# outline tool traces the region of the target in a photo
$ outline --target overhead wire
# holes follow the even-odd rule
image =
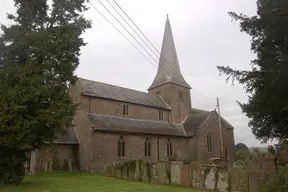
[[[116,1],[117,0],[113,0],[113,1],[117,6],[125,15],[130,21],[138,30],[144,37],[154,49],[160,56],[161,57],[160,59],[161,61],[161,58],[165,60],[165,61],[171,68],[173,70],[170,63],[164,58],[158,50],[153,44],[142,31],[129,16]],[[110,0],[106,0],[110,5],[117,13],[129,26],[145,44],[148,47],[147,43],[143,40],[133,28],[123,17],[117,10],[109,1]],[[210,99],[209,99],[199,92],[194,88],[192,88],[193,91],[201,97],[203,97],[205,101],[211,102]],[[148,48],[152,51],[150,47]],[[155,52],[154,54],[156,55]]]
[[[152,57],[155,62],[157,62],[147,51],[135,38],[123,25],[108,9],[100,0],[98,0],[101,4],[116,20],[130,35],[134,39],[135,39],[138,44]],[[151,48],[146,44],[146,43],[138,34],[131,26],[123,17],[115,8],[108,0],[107,1],[117,13],[117,14],[121,16],[121,17],[136,34],[145,44],[152,52]],[[199,99],[200,101],[209,102],[212,104],[214,102],[212,102],[206,98],[202,94],[197,91],[196,93],[199,95],[200,95],[200,97],[196,97],[195,94],[193,97],[199,98],[203,97],[205,99]],[[164,68],[161,64],[161,59],[159,64],[159,66]],[[157,51],[159,52],[151,42],[150,42]],[[158,67],[153,64],[153,66],[157,68]],[[134,22],[133,21],[134,25],[138,26],[137,25]],[[143,34],[145,34],[142,31],[140,32]],[[173,69],[170,64],[171,69],[173,70]],[[166,62],[168,61],[164,58]],[[132,19],[129,16],[130,20]],[[122,8],[120,9],[124,11]],[[153,53],[157,56],[154,52]],[[150,63],[152,64],[151,60]],[[167,69],[163,69],[166,70],[167,72]],[[117,4],[118,6],[120,5],[118,4]],[[140,29],[138,27],[136,28]],[[138,49],[137,49],[138,51],[140,50]],[[128,16],[127,13],[126,15]],[[148,39],[147,36],[146,38]],[[194,88],[193,89],[196,91]],[[114,2],[116,2],[115,0]],[[177,74],[176,72],[175,74]],[[192,94],[192,91],[191,92]]]
[[[171,66],[168,61],[164,58],[158,50],[153,44],[142,31],[136,24],[122,8],[116,1],[117,0],[112,0],[116,5],[125,15],[130,21],[138,30],[144,37],[154,49],[160,56],[161,58],[165,60],[165,62],[169,64]],[[128,23],[123,17],[115,8],[109,1],[110,0],[106,0],[124,21],[129,25],[132,30],[136,33],[135,31]],[[210,99],[209,99],[203,95],[194,88],[193,87],[191,91],[194,90],[196,94],[197,94],[204,98],[204,100],[209,101],[207,102],[211,102]],[[146,46],[148,45],[145,42]],[[138,34],[137,34],[139,38],[140,38]],[[143,42],[142,38],[141,39]]]
[[[151,55],[147,49],[143,47],[143,46],[127,29],[111,12],[100,0],[97,1],[106,9],[106,11],[124,28],[124,29],[144,50],[157,64],[159,62]],[[131,26],[122,16],[121,17],[128,25],[134,32],[145,44],[150,50],[152,52],[156,55],[157,59],[159,59],[157,55],[155,53],[139,35]],[[160,67],[164,69],[164,71],[167,71],[171,76],[171,71],[168,71],[169,67],[173,70],[173,69],[170,64],[168,66],[163,63],[163,61],[159,60]],[[112,6],[109,1],[107,1],[112,7],[115,11],[115,7]],[[117,10],[116,12],[120,15],[121,15]],[[158,67],[154,65],[156,68],[157,69]],[[167,69],[164,68],[167,67]],[[176,72],[175,74],[177,74]]]
[[[139,51],[138,52],[142,55],[153,65],[155,64],[153,63],[152,62],[147,56],[146,56],[135,46],[133,42],[128,39],[123,33],[108,20],[107,17],[104,16],[93,4],[89,1],[88,1],[93,8],[109,23],[112,27],[116,30],[129,42],[130,42],[135,49]]]
[[[158,50],[153,44],[141,30],[135,23],[121,7],[118,3],[114,0],[113,1],[117,6],[125,15],[138,30],[144,37],[159,55],[158,57],[157,55],[150,47],[140,36],[126,20],[117,10],[110,2],[109,0],[106,0],[115,11],[127,24],[141,40],[157,58],[158,60],[159,58],[159,65],[162,62],[163,65],[163,61],[161,61],[161,57],[167,64],[168,62],[168,66],[166,67],[170,66],[172,70],[174,70],[175,73],[175,71],[169,62],[164,58]]]
[[[123,33],[108,20],[89,0],[90,5],[115,29],[127,40],[132,44],[134,48],[144,56],[154,67],[158,68],[154,63],[138,49],[134,43],[127,38]],[[155,59],[143,46],[126,28],[111,12],[100,0],[98,0],[100,3],[112,16],[125,30],[148,54],[156,63],[158,63]],[[172,66],[168,63],[166,59],[162,57],[158,50],[156,48],[146,36],[126,13],[115,0],[113,0],[114,2],[136,27],[141,33],[145,38],[153,47],[160,55],[166,62],[166,64],[170,65],[171,69],[173,70]],[[128,25],[147,47],[157,56],[155,53],[131,26],[116,9],[108,0],[107,1],[110,5],[117,13]],[[192,88],[195,92],[194,93],[198,94],[197,98],[195,95],[192,97],[196,98],[201,101],[201,99],[212,104],[214,102],[212,102],[199,92]],[[161,67],[168,72],[161,64],[161,59],[159,58],[159,66]],[[193,93],[191,90],[191,94]],[[175,73],[175,74],[179,75],[176,73]]]

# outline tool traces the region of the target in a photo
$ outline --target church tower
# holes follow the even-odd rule
[[[148,89],[149,94],[161,96],[166,103],[172,108],[171,114],[168,120],[172,123],[180,123],[184,120],[191,110],[191,104],[190,89],[191,89],[190,85],[186,82],[181,73],[176,50],[173,37],[170,22],[167,14],[167,17],[164,34],[162,45],[161,53],[159,61],[158,70],[155,79],[151,85]]]

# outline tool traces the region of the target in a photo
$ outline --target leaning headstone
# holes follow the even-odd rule
[[[229,178],[228,174],[228,170],[226,170],[222,169],[224,170],[219,170],[218,175],[217,189],[221,192],[226,192],[228,188]]]
[[[182,162],[172,161],[171,162],[171,183],[176,184],[180,184],[181,172],[181,168],[183,165],[183,163]]]
[[[142,166],[141,167],[143,175],[142,176],[142,181],[145,182],[149,182],[148,171],[146,170],[150,169],[151,170],[149,166],[150,165],[146,163],[142,163]]]
[[[193,162],[192,161],[191,166],[192,174],[191,172],[192,187],[199,188],[204,188],[205,183],[204,174],[204,168],[197,162]]]
[[[137,160],[134,174],[134,180],[139,181],[140,179],[140,165],[138,161]]]
[[[118,164],[116,167],[116,177],[118,178],[122,178],[122,174],[120,169]]]
[[[48,164],[49,169],[48,167],[50,173],[51,172],[53,171],[53,168],[52,164],[53,166],[52,161],[49,161]]]
[[[38,150],[35,150],[31,152],[30,158],[30,162],[29,169],[30,167],[29,174],[30,175],[34,175],[36,171],[35,168],[36,170],[36,163],[37,159],[36,161],[37,155]]]
[[[44,168],[44,172],[48,172],[49,168],[49,162],[47,161],[46,160]]]
[[[68,158],[68,168],[69,172],[73,172],[74,171],[73,168],[73,163],[74,163],[72,159],[70,158]]]
[[[184,164],[181,169],[181,185],[186,187],[190,187],[191,183],[190,185],[190,171],[191,169],[189,164]]]
[[[232,169],[231,176],[231,183],[232,191],[243,192],[247,192],[248,190],[248,173],[244,168],[240,167],[235,167]]]
[[[203,171],[208,173],[205,177],[205,188],[209,190],[214,190],[215,188],[215,176],[216,168],[214,167],[205,167],[205,171]]]
[[[151,178],[151,183],[155,183],[153,184],[159,183],[159,175],[158,164],[153,163],[151,167],[151,173],[152,177]]]
[[[159,162],[158,164],[159,182],[161,184],[167,184],[167,173],[166,166],[166,162]]]

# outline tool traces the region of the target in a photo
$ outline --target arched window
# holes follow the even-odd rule
[[[164,119],[164,115],[163,110],[159,110],[159,120],[163,120]]]
[[[207,150],[208,152],[212,152],[212,133],[208,133],[207,136]]]
[[[123,137],[120,137],[117,144],[117,153],[118,157],[124,157],[125,155],[125,143],[123,139]]]
[[[171,139],[168,139],[167,144],[167,156],[171,157],[172,155],[172,144],[170,140]]]
[[[151,147],[150,140],[147,138],[146,137],[144,149],[145,156],[151,156]]]

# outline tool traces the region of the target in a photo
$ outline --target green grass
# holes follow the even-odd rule
[[[201,190],[196,190],[189,188],[178,187],[165,185],[152,184],[140,182],[135,182],[107,177],[98,174],[78,173],[43,173],[38,175],[25,177],[25,178],[22,184],[18,186],[10,186],[2,188],[0,186],[0,192],[139,192],[143,191],[148,192],[157,192],[161,191],[166,192],[201,192]]]

